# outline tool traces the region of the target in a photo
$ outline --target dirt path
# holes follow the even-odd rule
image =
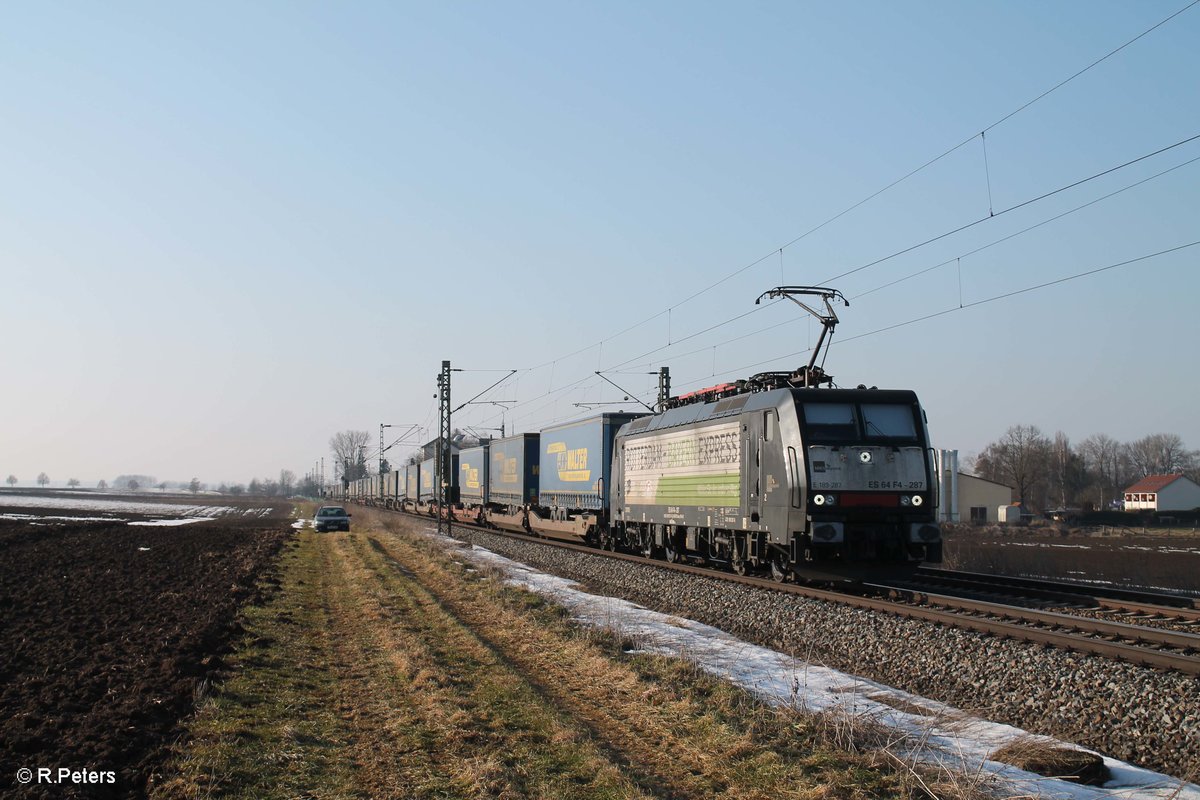
[[[865,758],[832,750],[796,719],[765,709],[740,692],[698,674],[684,662],[624,653],[617,639],[574,628],[557,608],[458,563],[414,530],[420,524],[398,516],[355,512],[356,530],[350,534],[301,533],[282,561],[282,589],[268,604],[252,609],[245,624],[250,634],[231,662],[232,676],[200,709],[157,797],[668,798],[884,797],[902,793],[902,776],[869,768]]]

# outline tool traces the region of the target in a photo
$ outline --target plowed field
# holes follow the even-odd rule
[[[238,607],[261,591],[260,579],[290,531],[282,508],[273,518],[231,517],[179,527],[132,527],[120,522],[65,522],[46,524],[24,520],[0,520],[0,795],[16,797],[142,797],[167,747],[179,733],[179,723],[220,670],[232,636],[239,632],[235,620]],[[112,782],[51,784],[36,778],[38,768],[60,769],[113,773]],[[23,786],[17,779],[22,767],[34,771],[34,780]]]

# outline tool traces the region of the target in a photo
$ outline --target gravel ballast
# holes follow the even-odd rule
[[[863,610],[820,600],[679,573],[620,560],[454,526],[454,537],[551,573],[579,581],[589,589],[718,627],[740,638],[815,663],[857,675],[958,707],[981,717],[1063,739],[1154,770],[1185,778],[1200,774],[1200,681],[1184,675],[1162,673],[1129,664]]]

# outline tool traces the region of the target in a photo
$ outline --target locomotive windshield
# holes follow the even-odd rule
[[[814,442],[854,442],[864,440],[885,440],[891,443],[916,442],[918,438],[914,410],[911,404],[885,403],[844,403],[811,402],[802,404],[804,419],[810,440]]]
[[[916,432],[912,406],[892,404],[876,404],[864,403],[860,405],[864,427],[868,438],[879,437],[893,439],[916,439]]]
[[[805,420],[808,425],[811,438],[816,441],[848,441],[858,439],[858,427],[854,405],[849,403],[805,403],[803,407]]]

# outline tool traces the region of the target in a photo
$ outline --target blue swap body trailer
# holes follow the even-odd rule
[[[454,518],[460,521],[476,524],[482,523],[488,495],[489,443],[485,443],[479,446],[461,450],[456,457],[458,464],[456,471],[458,484],[458,502],[452,505]]]
[[[420,494],[420,463],[405,464],[404,473],[403,493],[401,507],[406,510],[415,511]]]
[[[437,469],[436,458],[429,458],[422,461],[420,465],[420,487],[418,497],[418,502],[423,512],[433,514],[438,498],[438,493],[436,485],[437,475]],[[460,453],[453,452],[450,461],[450,471],[448,477],[449,484],[446,488],[446,499],[449,504],[457,502],[459,484],[458,479]]]
[[[528,522],[531,530],[548,537],[599,544],[601,532],[607,529],[614,440],[621,426],[639,418],[643,414],[611,411],[585,419],[546,428],[541,431],[539,447],[538,499],[536,504],[530,507]]]
[[[465,507],[481,507],[487,503],[488,494],[489,444],[484,444],[480,446],[463,449],[458,453],[458,474],[459,502]]]
[[[403,493],[403,485],[404,475],[402,470],[397,469],[390,471],[387,475],[387,484],[385,490],[385,505],[389,508],[399,508]]]
[[[627,424],[617,436],[610,511],[612,545],[651,554],[659,552],[672,561],[684,559],[727,563],[737,572],[768,565],[779,578],[791,573],[854,577],[858,565],[876,566],[941,561],[941,535],[936,523],[937,489],[925,416],[915,394],[909,390],[786,388],[737,395],[712,402],[683,405]]]
[[[484,515],[486,522],[497,528],[519,532],[529,532],[528,508],[538,502],[539,458],[539,447],[540,437],[538,433],[524,433],[490,442],[489,449],[487,508]]]

